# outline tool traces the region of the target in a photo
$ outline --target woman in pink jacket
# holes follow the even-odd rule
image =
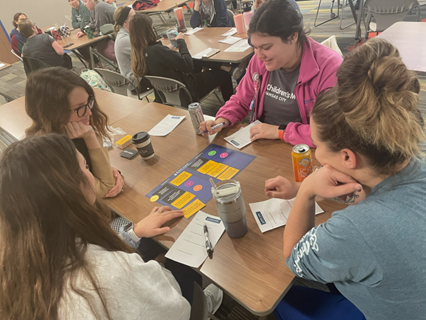
[[[251,140],[264,139],[281,139],[294,145],[303,143],[314,146],[310,138],[309,115],[318,95],[323,89],[334,86],[336,81],[336,72],[342,61],[339,54],[308,37],[305,32],[301,15],[295,10],[287,0],[269,0],[255,12],[248,30],[255,53],[249,64],[245,75],[238,86],[236,94],[218,111],[215,121],[208,121],[201,123],[200,130],[208,130],[209,134],[216,133],[224,127],[232,125],[250,115],[250,123],[259,119],[262,123],[251,127],[250,132]],[[212,129],[213,125],[224,123],[222,127]]]

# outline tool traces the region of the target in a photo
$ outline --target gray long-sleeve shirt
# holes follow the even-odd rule
[[[95,7],[91,12],[91,24],[92,28],[99,32],[101,26],[105,24],[114,24],[114,20],[113,17],[115,10],[114,6],[104,2],[98,2],[95,6]]]
[[[129,33],[124,28],[120,28],[119,32],[117,34],[115,41],[115,52],[117,61],[120,71],[120,73],[129,79],[133,81],[133,71],[131,65],[131,47]]]
[[[287,265],[297,276],[326,283],[333,283],[342,294],[359,308],[368,320],[419,320],[425,318],[426,310],[426,166],[424,161],[412,160],[408,166],[393,176],[386,179],[374,187],[368,197],[359,204],[334,213],[328,221],[310,230],[293,249],[292,254],[287,260]]]

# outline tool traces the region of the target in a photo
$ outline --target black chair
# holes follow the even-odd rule
[[[23,57],[22,56],[24,67],[24,69],[27,76],[33,71],[39,70],[40,69],[52,67],[49,64],[41,60],[35,58]]]

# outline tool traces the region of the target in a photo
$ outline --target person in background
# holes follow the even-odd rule
[[[177,80],[185,84],[192,97],[192,101],[198,101],[204,96],[214,89],[220,87],[224,101],[226,101],[232,96],[233,90],[231,76],[225,70],[210,70],[198,73],[192,73],[194,68],[192,57],[188,50],[183,34],[179,33],[175,38],[178,48],[172,50],[170,44],[170,47],[162,45],[161,41],[157,41],[156,35],[153,29],[152,19],[148,15],[140,14],[136,14],[131,20],[129,25],[131,49],[131,59],[134,76],[137,80],[146,75],[158,76],[170,78]],[[183,101],[182,104],[187,106],[187,101]]]
[[[11,44],[12,48],[17,55],[21,57],[22,53],[22,49],[26,41],[26,38],[25,38],[20,34],[19,29],[19,24],[22,20],[27,19],[27,16],[23,13],[19,12],[15,14],[12,22],[14,27],[10,34]],[[42,30],[37,27],[37,33],[40,34],[42,33]]]
[[[280,139],[293,145],[304,143],[313,146],[310,135],[309,115],[318,94],[324,89],[335,85],[336,77],[336,72],[341,63],[342,59],[339,54],[308,37],[304,29],[302,18],[287,0],[268,0],[254,14],[248,30],[255,53],[250,62],[246,73],[237,88],[236,94],[217,112],[215,121],[210,120],[201,123],[200,131],[208,130],[208,134],[213,134],[219,131],[224,127],[233,125],[249,115],[251,122],[259,120],[263,123],[253,125],[250,130],[250,137],[252,141],[259,139]],[[225,121],[225,125],[214,130],[210,127]]]
[[[229,19],[226,5],[225,0],[195,0],[194,5],[193,12],[190,19],[190,24],[192,28],[201,27],[231,27],[231,23]]]
[[[137,253],[117,236],[109,226],[111,211],[107,205],[97,200],[95,189],[95,179],[88,169],[84,157],[78,152],[70,139],[64,135],[48,134],[23,139],[11,145],[3,153],[0,163],[0,240],[2,244],[0,251],[0,318],[12,320],[31,319],[106,319],[189,320],[191,306],[182,295],[178,284],[171,273],[154,260],[145,263]],[[168,221],[183,216],[183,212],[157,207],[136,226],[135,231],[140,237],[150,237],[167,232],[171,229],[162,225]]]
[[[356,319],[381,320],[423,319],[426,309],[426,279],[423,274],[426,263],[426,243],[422,239],[426,229],[426,162],[420,145],[426,141],[418,111],[420,85],[415,72],[408,70],[396,48],[386,40],[374,38],[347,55],[337,73],[337,86],[320,96],[312,110],[311,117],[311,137],[317,148],[314,156],[323,166],[307,177],[302,183],[292,207],[284,232],[284,255],[287,265],[298,277],[336,285],[338,297],[323,298],[329,294],[297,287],[292,288],[277,308],[278,319]],[[324,198],[341,197],[363,189],[367,196],[365,200],[334,213],[328,221],[315,227],[314,222],[314,200],[316,196]],[[352,310],[350,315],[340,307],[345,301],[352,303],[360,311]],[[318,294],[323,296],[319,304]],[[331,298],[335,303],[327,303]]]
[[[131,48],[129,32],[129,25],[131,20],[135,14],[135,12],[133,9],[126,6],[121,6],[116,9],[114,16],[114,22],[115,20],[114,30],[116,34],[115,44],[115,52],[120,73],[132,81],[134,78],[133,72],[131,64]],[[141,93],[145,92],[152,89],[151,83],[145,78],[141,78],[139,82],[138,88]]]
[[[90,21],[92,29],[98,32],[100,31],[100,27],[106,24],[114,24],[113,14],[114,16],[115,7],[105,2],[97,0],[83,0],[85,6],[91,13],[91,17]]]
[[[45,33],[39,34],[36,26],[28,19],[24,19],[18,25],[21,35],[27,39],[22,49],[22,57],[33,58],[40,60],[51,66],[59,66],[70,69],[72,68],[72,60],[65,52],[63,47],[49,35]]]
[[[287,0],[291,5],[294,9],[298,11],[302,17],[303,20],[303,16],[300,10],[300,8],[296,1],[297,0]],[[253,10],[257,10],[265,1],[266,0],[254,0],[253,5]]]
[[[111,167],[107,148],[103,146],[103,138],[109,139],[107,128],[108,117],[100,108],[95,98],[93,88],[84,80],[72,71],[57,67],[38,70],[28,76],[25,95],[26,112],[34,122],[26,131],[26,135],[31,136],[52,133],[59,133],[66,134],[72,139],[79,151],[86,159],[89,169],[94,174],[95,188],[98,197],[115,197],[123,190],[124,182],[118,170]]]
[[[81,31],[77,33],[77,37],[81,37],[85,35],[84,29],[86,25],[90,25],[90,12],[85,6],[82,0],[67,0],[72,8],[72,27],[76,29],[80,29]],[[77,49],[77,50],[81,55],[89,64],[91,63],[90,54],[90,50],[88,46],[84,46]],[[94,63],[99,65],[99,59],[94,55]]]
[[[72,26],[75,30],[76,29],[84,30],[85,26],[89,24],[90,24],[90,12],[85,6],[82,0],[68,0],[69,3],[72,8]]]

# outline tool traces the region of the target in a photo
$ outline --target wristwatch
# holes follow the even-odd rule
[[[284,134],[287,126],[286,124],[282,124],[280,125],[279,125],[278,129],[278,133],[279,139],[284,141]]]
[[[135,234],[133,229],[134,225],[131,221],[129,224],[128,224],[124,227],[124,231],[128,234],[131,239],[136,242],[140,241],[141,238],[140,238]]]

